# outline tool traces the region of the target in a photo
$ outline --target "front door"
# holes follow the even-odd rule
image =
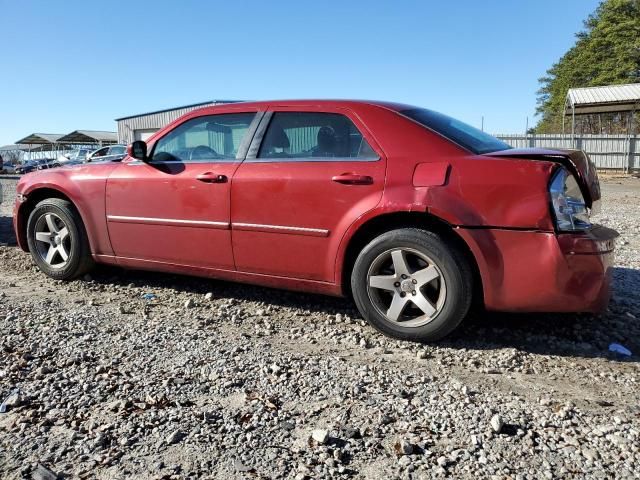
[[[123,162],[107,180],[106,211],[110,239],[116,257],[209,268],[232,270],[234,266],[231,243],[230,218],[230,182],[240,162],[239,149],[256,116],[255,112],[201,116],[188,119],[155,141],[150,153],[150,161],[146,163],[131,159]]]
[[[248,155],[234,176],[231,197],[234,258],[239,271],[330,282],[334,282],[336,252],[345,231],[357,218],[378,204],[382,196],[385,177],[385,160],[358,119],[344,109],[291,108],[274,108],[266,114],[255,136]]]

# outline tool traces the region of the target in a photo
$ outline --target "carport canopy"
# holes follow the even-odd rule
[[[575,115],[611,113],[616,114],[627,112],[627,150],[629,157],[629,164],[632,164],[632,140],[633,124],[636,111],[640,110],[640,83],[594,87],[574,88],[569,89],[565,101],[562,122],[562,134],[565,130],[565,119],[566,115],[571,115],[571,133],[575,149]],[[624,172],[630,171],[628,165]]]
[[[26,145],[28,151],[30,145],[40,145],[37,150],[42,151],[53,150],[54,145],[58,143],[63,134],[33,133],[17,141],[16,144]],[[30,149],[34,151],[37,149]]]
[[[613,113],[637,110],[640,106],[640,83],[634,84],[626,84],[596,87],[572,88],[568,90],[565,102],[565,115],[599,113]]]
[[[22,144],[12,144],[8,145],[5,145],[0,147],[0,151],[26,151],[31,150],[30,145]]]
[[[571,132],[573,136],[575,132],[575,116],[587,114],[617,113],[628,112],[628,135],[631,135],[633,128],[633,118],[635,113],[640,107],[640,83],[626,84],[596,87],[572,88],[568,90],[564,105],[564,110],[562,120],[562,131],[564,134],[565,126],[565,116],[571,116]]]
[[[59,143],[82,145],[91,145],[95,144],[104,145],[117,144],[117,132],[85,130],[77,130],[60,137],[57,141]]]

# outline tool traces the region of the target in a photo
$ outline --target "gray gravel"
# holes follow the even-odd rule
[[[455,336],[437,345],[423,346],[386,339],[363,322],[349,301],[206,280],[103,268],[81,280],[69,283],[52,281],[36,271],[28,255],[12,247],[0,247],[0,401],[8,399],[5,413],[0,414],[0,478],[54,478],[58,475],[82,478],[435,478],[637,478],[640,474],[640,407],[638,403],[640,344],[640,179],[613,179],[604,182],[605,199],[600,221],[621,231],[615,280],[616,292],[608,312],[602,315],[503,315],[480,312],[467,321]],[[0,204],[0,242],[13,243],[8,229],[10,205]],[[611,342],[621,343],[635,354],[627,359],[607,351]],[[7,192],[16,183],[0,179]]]

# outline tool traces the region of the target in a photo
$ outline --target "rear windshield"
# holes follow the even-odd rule
[[[398,112],[409,118],[440,134],[453,142],[476,154],[480,154],[510,149],[512,147],[498,139],[486,133],[460,121],[440,113],[426,109],[415,108]]]

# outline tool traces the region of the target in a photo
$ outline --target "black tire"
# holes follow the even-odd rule
[[[52,278],[59,280],[70,280],[78,277],[86,273],[93,268],[94,262],[92,258],[87,234],[81,218],[74,206],[68,201],[56,198],[50,198],[39,202],[29,216],[27,224],[27,239],[30,252],[39,269]],[[38,247],[44,242],[36,242],[36,226],[44,219],[47,214],[54,214],[58,222],[58,226],[65,226],[68,230],[68,239],[65,244],[68,251],[68,257],[66,261],[61,261],[61,266],[55,268],[47,262],[41,250],[48,248],[46,245]],[[63,257],[57,257],[60,261]]]
[[[466,315],[471,305],[473,294],[473,283],[471,269],[464,255],[452,245],[433,232],[414,228],[405,228],[384,233],[366,245],[357,258],[352,272],[351,283],[353,297],[360,312],[371,325],[384,334],[394,338],[419,342],[433,342],[441,339],[456,329]],[[420,288],[435,289],[440,306],[432,319],[419,320],[417,326],[403,326],[401,321],[392,321],[383,313],[377,298],[377,290],[368,288],[370,269],[396,249],[401,249],[420,261],[420,254],[429,258],[438,271],[439,276],[435,283],[426,284]],[[404,284],[396,291],[381,290],[389,298],[399,294],[408,301],[416,292],[404,291]],[[446,286],[444,293],[440,297],[441,286],[440,277]],[[405,304],[415,311],[416,306],[410,303]],[[414,288],[408,282],[407,289]],[[412,281],[409,274],[407,282]],[[393,276],[398,273],[392,270]],[[396,286],[401,282],[397,282],[392,286]],[[420,321],[428,323],[420,325]],[[405,312],[407,307],[400,311]]]

